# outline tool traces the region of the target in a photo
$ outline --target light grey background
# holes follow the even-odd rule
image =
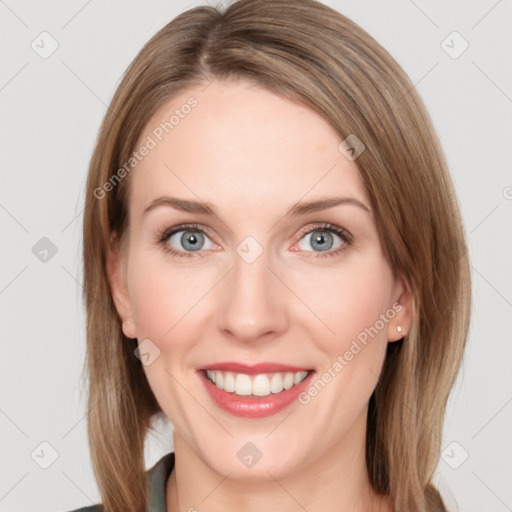
[[[0,294],[2,347],[0,416],[1,448],[0,511],[60,511],[99,502],[99,493],[93,477],[86,435],[85,396],[80,394],[79,376],[84,356],[84,315],[81,303],[81,231],[83,192],[88,163],[100,122],[123,72],[145,42],[179,13],[202,2],[140,1],[36,1],[0,0],[0,74],[2,187],[0,193],[0,216],[2,235]],[[451,396],[443,435],[443,455],[434,478],[452,510],[495,512],[512,510],[512,478],[511,285],[512,135],[511,4],[510,0],[469,2],[413,0],[340,0],[325,2],[357,22],[387,48],[408,73],[426,103],[444,146],[460,202],[469,240],[474,286],[473,316],[464,367]],[[147,467],[172,449],[171,425],[162,423],[160,436],[148,439]],[[31,250],[45,236],[58,248],[45,264]],[[56,52],[44,59],[37,53],[51,49],[51,37],[59,43]],[[52,448],[59,456],[47,470],[39,465],[51,462]],[[464,47],[464,39],[470,45],[464,53],[453,59]],[[39,36],[45,30],[52,36]]]

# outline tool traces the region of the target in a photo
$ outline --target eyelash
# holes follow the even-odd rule
[[[180,258],[184,257],[189,258],[197,256],[203,257],[199,250],[197,253],[184,251],[178,251],[170,247],[167,240],[174,234],[180,231],[196,231],[204,234],[208,236],[208,231],[196,224],[184,224],[177,226],[167,228],[159,232],[158,236],[157,243],[166,253],[170,253],[172,256]],[[300,240],[306,235],[316,231],[331,231],[338,235],[345,244],[332,251],[319,252],[315,257],[320,258],[334,256],[338,255],[348,247],[352,245],[352,237],[347,231],[335,225],[327,223],[317,223],[307,229],[300,232]]]

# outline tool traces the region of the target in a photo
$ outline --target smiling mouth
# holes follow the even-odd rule
[[[301,383],[314,370],[306,370],[295,372],[288,371],[254,374],[249,374],[218,370],[203,370],[204,374],[208,380],[214,384],[219,389],[232,394],[240,396],[246,396],[263,397],[283,392]]]

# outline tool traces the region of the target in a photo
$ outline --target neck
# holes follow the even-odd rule
[[[268,512],[268,510],[295,511],[301,509],[311,512],[332,512],[342,510],[348,510],[356,512],[389,512],[393,510],[390,500],[375,493],[369,482],[365,460],[366,415],[362,414],[339,444],[318,457],[316,453],[312,453],[311,461],[278,479],[271,476],[272,471],[268,471],[269,478],[264,480],[248,481],[235,480],[218,473],[199,458],[179,432],[174,431],[175,466],[167,483],[166,496],[167,512],[227,512],[243,510],[249,512]]]

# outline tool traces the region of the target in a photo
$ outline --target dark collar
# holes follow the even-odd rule
[[[175,456],[174,452],[170,452],[161,458],[152,468],[147,471],[147,476],[149,483],[149,511],[154,512],[167,512],[166,501],[166,485],[175,463]]]

